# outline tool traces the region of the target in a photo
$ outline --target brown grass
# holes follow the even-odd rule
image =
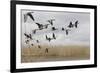
[[[89,46],[52,46],[54,47],[51,46],[43,46],[43,44],[41,49],[36,46],[29,48],[22,48],[21,55],[21,60],[22,64],[24,61],[25,63],[30,62],[35,62],[50,61],[54,61],[69,60],[80,60],[89,59],[90,57],[90,50]],[[45,47],[46,49],[48,47],[48,51],[50,52],[46,53],[45,52]]]

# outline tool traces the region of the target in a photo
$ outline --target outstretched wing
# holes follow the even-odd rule
[[[75,24],[79,24],[78,19],[75,23]]]
[[[32,31],[35,35],[36,32],[36,29]]]
[[[28,36],[25,32],[24,34],[28,39]]]
[[[53,34],[53,38],[56,39],[54,32]]]
[[[71,21],[68,26],[69,28],[73,27],[73,25]]]
[[[77,28],[79,23],[78,20],[75,22],[75,27]]]
[[[46,39],[48,39],[47,35],[46,34]]]
[[[29,38],[32,39],[32,35],[30,34],[29,33]]]
[[[27,13],[28,16],[34,21],[35,20],[31,13]]]
[[[47,28],[49,27],[47,26],[51,24],[46,24],[44,25],[46,29]]]
[[[68,35],[68,30],[69,32],[68,28],[66,31],[66,35]]]
[[[47,21],[52,25],[53,25],[53,21],[56,19],[52,19]]]
[[[40,23],[36,23],[38,26],[38,28],[41,28],[41,24]]]

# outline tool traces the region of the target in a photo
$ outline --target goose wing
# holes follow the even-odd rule
[[[36,23],[38,26],[38,28],[41,28],[41,24],[40,23]]]
[[[47,41],[48,39],[47,34],[46,36]]]
[[[54,32],[53,34],[53,38],[56,39]]]
[[[31,13],[26,14],[34,21],[35,20]]]

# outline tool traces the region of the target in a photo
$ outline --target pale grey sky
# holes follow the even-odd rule
[[[21,23],[22,27],[22,42],[23,40],[22,44],[24,45],[24,43],[25,37],[23,33],[26,32],[28,34],[33,32],[31,31],[38,28],[36,24],[34,23],[37,22],[43,24],[50,24],[46,21],[50,19],[55,19],[54,24],[55,27],[59,29],[55,31],[51,31],[51,27],[53,26],[49,26],[48,29],[45,29],[37,31],[37,33],[35,34],[33,34],[33,38],[36,39],[40,40],[41,44],[49,44],[49,42],[47,40],[46,42],[45,35],[51,36],[49,37],[52,37],[52,33],[55,33],[57,38],[56,40],[52,40],[50,43],[52,45],[76,45],[74,44],[80,45],[78,44],[85,45],[89,45],[90,41],[90,13],[82,13],[76,12],[78,13],[74,12],[58,12],[46,11],[42,11],[32,10],[35,21],[33,21],[28,17],[27,21],[28,22],[24,23],[24,17],[23,15],[28,12],[32,12],[30,11],[22,10],[22,25]],[[79,21],[78,28],[71,28],[68,35],[64,34],[66,33],[60,29],[63,27],[65,27],[63,28],[70,29],[66,26],[68,26],[71,20],[74,24],[76,20],[77,21],[78,20]],[[32,41],[32,42],[36,43],[33,41]]]

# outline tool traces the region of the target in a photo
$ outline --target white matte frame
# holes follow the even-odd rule
[[[94,30],[94,10],[93,9],[89,9],[75,8],[66,7],[66,8],[61,7],[57,7],[43,6],[39,6],[31,5],[33,6],[27,5],[17,5],[16,8],[16,27],[17,25],[16,29],[17,27],[16,31],[17,29],[16,34],[17,34],[16,39],[16,43],[17,41],[16,46],[17,44],[16,49],[17,47],[16,52],[16,67],[19,68],[32,68],[45,67],[60,66],[66,66],[77,65],[92,64],[94,63],[94,34],[92,33]],[[76,12],[85,12],[83,13],[87,12],[90,13],[90,25],[91,23],[90,28],[90,60],[81,60],[77,61],[79,60],[75,61],[63,61],[49,62],[40,62],[26,63],[21,63],[21,39],[20,41],[21,37],[21,34],[20,36],[21,32],[21,22],[20,24],[21,20],[21,9],[26,9],[27,10],[28,9],[33,10],[31,9],[36,10],[41,10],[56,11],[61,11]]]

